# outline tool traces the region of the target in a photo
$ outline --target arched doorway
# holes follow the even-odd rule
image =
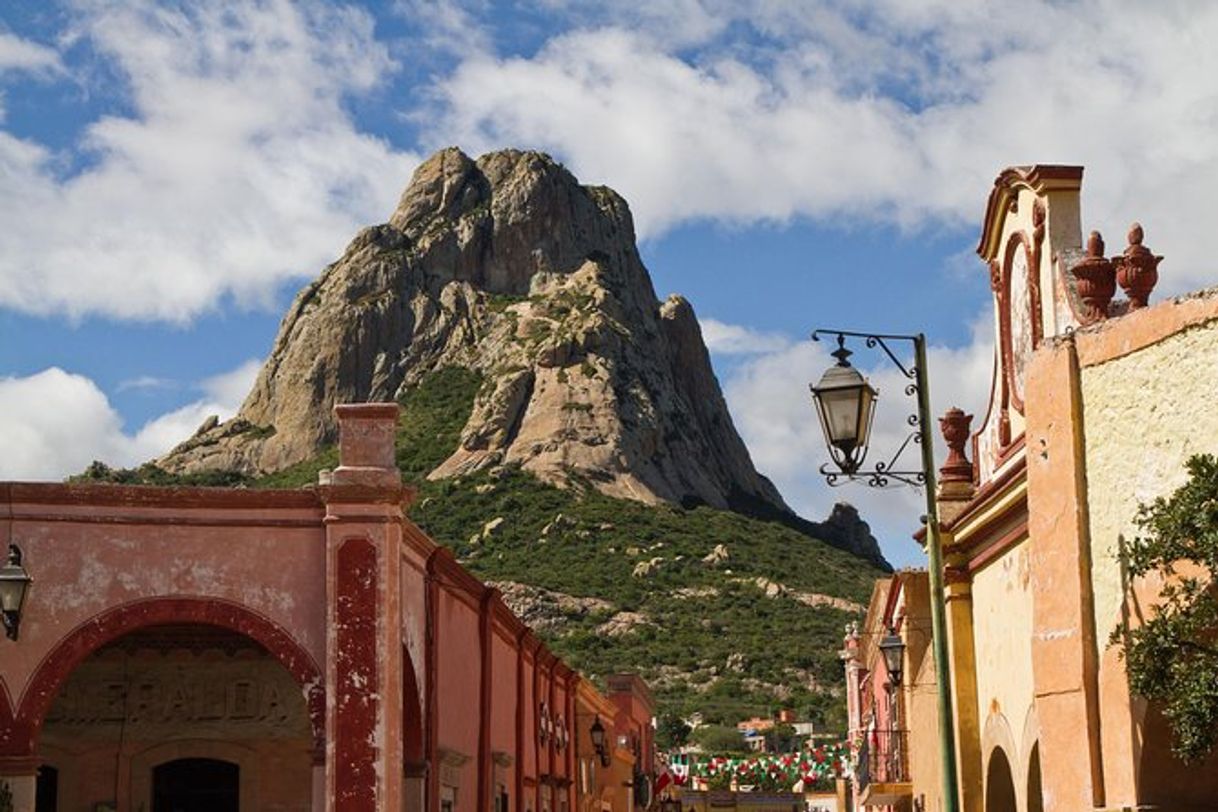
[[[57,768],[48,764],[39,765],[36,775],[35,806],[35,812],[58,812],[59,806],[59,772]]]
[[[316,743],[324,713],[319,674],[311,659],[281,630],[240,607],[215,602],[172,599],[116,609],[71,634],[43,661],[18,715],[33,746],[71,755],[55,765],[70,772],[76,794],[122,809],[211,810],[275,808],[291,812],[307,812],[312,805]]]
[[[163,763],[154,768],[152,777],[153,793],[151,812],[239,812],[240,769],[238,765],[222,760],[203,758],[184,758]]]
[[[985,806],[986,812],[1017,812],[1017,804],[1014,783],[1010,763],[1001,747],[996,747],[991,753],[987,770],[986,779]]]
[[[402,721],[404,777],[404,812],[422,812],[427,808],[426,799],[427,784],[426,779],[428,772],[423,740],[423,719],[421,709],[421,697],[408,647],[402,646]]]
[[[1033,746],[1029,761],[1027,795],[1027,812],[1044,812],[1040,758],[1039,753],[1039,743]]]

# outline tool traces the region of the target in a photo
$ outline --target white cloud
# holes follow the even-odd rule
[[[43,79],[62,74],[64,70],[59,55],[54,49],[16,36],[0,29],[0,79],[7,73],[26,73],[36,79]],[[4,104],[3,86],[0,86],[0,124],[5,120],[6,112]],[[0,152],[0,179],[4,169],[3,154]],[[4,147],[0,143],[0,151]]]
[[[224,419],[234,415],[253,383],[261,362],[251,359],[235,369],[203,380],[197,385],[204,397],[145,423],[135,433],[128,433],[104,392],[90,378],[54,367],[29,376],[0,378],[0,412],[6,416],[0,423],[0,447],[6,450],[0,457],[0,479],[57,480],[82,471],[92,460],[101,460],[114,467],[132,467],[161,454],[191,435],[210,414]]]
[[[0,30],[0,71],[15,70],[43,73],[59,73],[63,70],[58,53],[53,49]]]
[[[486,12],[487,2],[464,3],[453,0],[395,0],[393,6],[395,13],[417,27],[422,35],[412,46],[416,49],[421,46],[443,53],[448,53],[460,56],[478,52],[489,52],[492,47],[491,33],[478,21],[477,12]]]
[[[121,381],[116,388],[117,392],[136,391],[149,391],[174,389],[178,386],[178,382],[169,378],[147,375],[137,376],[137,377]]]
[[[261,359],[251,358],[232,370],[209,377],[200,382],[200,388],[210,400],[224,405],[225,409],[234,413],[251,390],[263,363]]]
[[[1142,219],[1150,246],[1164,255],[1164,294],[1215,283],[1218,275],[1205,242],[1218,180],[1218,51],[1218,4],[1187,2],[1130,6],[1099,0],[1072,4],[919,2],[705,2],[690,28],[674,32],[663,15],[629,12],[623,3],[591,16],[576,3],[575,20],[589,25],[553,37],[533,56],[503,58],[475,52],[439,85],[431,114],[433,141],[462,143],[477,150],[508,143],[551,150],[586,181],[613,184],[632,204],[641,235],[655,235],[681,222],[702,218],[749,223],[807,216],[848,227],[878,219],[913,229],[929,225],[965,226],[979,222],[991,179],[1006,165],[1036,162],[1085,164],[1084,227],[1102,229],[1117,248],[1130,220]]]
[[[729,324],[708,318],[700,320],[702,336],[708,350],[712,353],[720,355],[748,355],[774,352],[787,348],[791,342],[786,336],[778,333],[761,331],[739,325]]]
[[[853,502],[870,524],[886,555],[896,564],[917,563],[918,552],[909,537],[917,528],[910,520],[926,512],[923,493],[906,487],[878,491],[857,483],[830,489],[817,469],[829,459],[808,388],[834,360],[828,356],[830,345],[807,341],[745,360],[727,374],[723,388],[736,426],[745,441],[756,467],[772,479],[794,510],[813,520],[825,517],[835,501]],[[977,429],[988,399],[994,354],[992,318],[988,313],[973,322],[971,343],[960,348],[930,346],[928,361],[937,464],[942,464],[946,454],[936,419],[953,405],[976,415],[973,428]],[[903,393],[908,382],[878,349],[868,350],[857,340],[849,346],[856,352],[852,359],[880,392],[868,465],[892,455],[910,433],[906,418],[916,412],[916,402]],[[910,444],[900,459],[899,469],[921,470],[918,446]],[[900,358],[912,363],[911,344],[894,342],[891,347]]]
[[[417,159],[359,131],[342,104],[347,96],[368,92],[395,69],[384,48],[375,38],[369,14],[349,7],[276,0],[166,7],[149,1],[128,3],[80,2],[72,38],[84,38],[120,77],[129,114],[103,116],[89,125],[76,152],[85,168],[65,178],[59,174],[65,158],[40,144],[0,133],[0,305],[38,314],[101,314],[120,318],[186,320],[229,296],[242,306],[267,305],[278,282],[315,274],[363,224],[385,220]]]

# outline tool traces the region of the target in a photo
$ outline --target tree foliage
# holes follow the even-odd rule
[[[768,752],[777,753],[789,753],[798,749],[798,737],[794,727],[789,724],[778,724],[766,731],[764,735]]]
[[[737,728],[725,725],[705,725],[694,730],[691,736],[692,740],[706,751],[714,753],[743,753],[747,752],[742,734]]]
[[[656,734],[657,743],[661,749],[670,750],[682,747],[688,742],[691,731],[690,725],[685,722],[678,713],[670,711],[664,713],[659,717]]]
[[[1129,580],[1157,572],[1165,579],[1158,608],[1135,629],[1123,623],[1112,633],[1112,642],[1122,647],[1132,691],[1158,705],[1172,730],[1172,751],[1185,762],[1199,761],[1212,751],[1218,739],[1218,588],[1213,575],[1218,572],[1218,457],[1200,454],[1187,461],[1188,482],[1173,493],[1140,506],[1136,519],[1140,534],[1121,551],[1121,560]]]

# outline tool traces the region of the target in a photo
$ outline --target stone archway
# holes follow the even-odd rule
[[[1018,812],[1015,786],[1010,762],[1002,747],[995,747],[990,754],[986,770],[985,807],[986,812]]]
[[[66,639],[35,674],[49,697],[46,712],[30,717],[29,729],[35,731],[39,754],[56,746],[71,755],[60,762],[77,775],[87,797],[112,799],[119,808],[152,810],[169,803],[187,809],[206,809],[224,800],[198,765],[232,765],[231,809],[275,808],[305,812],[315,804],[317,716],[307,701],[313,681],[300,684],[310,662],[285,633],[239,607],[199,608],[199,601],[174,601],[158,610],[116,613],[96,624],[107,633],[90,637],[88,647]],[[176,761],[186,772],[164,769],[160,790],[155,779],[158,766]],[[71,662],[67,673],[46,672],[47,663]],[[183,617],[225,622],[180,622]],[[64,657],[65,646],[82,656]],[[274,652],[259,639],[278,647]]]
[[[263,616],[241,605],[213,598],[178,597],[143,600],[112,608],[84,622],[71,632],[45,657],[32,678],[11,725],[11,741],[5,742],[12,751],[27,754],[36,753],[36,742],[47,713],[71,673],[89,656],[104,645],[141,628],[173,624],[193,624],[219,627],[249,638],[264,647],[292,676],[303,694],[308,710],[315,747],[322,749],[325,738],[325,701],[324,682],[318,665],[287,631]]]
[[[985,809],[1014,812],[1021,808],[1022,780],[1016,778],[1015,767],[1021,763],[1017,755],[1020,751],[1004,714],[999,709],[993,709],[986,719],[981,740],[982,754],[988,754],[984,763],[985,777],[983,789],[986,800]],[[1025,732],[1028,728],[1029,720],[1025,720]],[[991,799],[997,805],[991,807]]]

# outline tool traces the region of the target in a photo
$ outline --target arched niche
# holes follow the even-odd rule
[[[987,760],[985,791],[985,808],[987,812],[1018,812],[1018,803],[1011,763],[1005,751],[1000,747],[995,747],[991,751]]]
[[[249,638],[259,644],[284,667],[298,685],[307,707],[314,744],[319,749],[325,744],[325,698],[323,677],[316,663],[286,630],[254,611],[235,603],[209,598],[174,597],[136,601],[106,610],[81,624],[63,638],[43,660],[34,674],[17,710],[8,747],[15,752],[35,753],[38,736],[50,707],[73,671],[87,658],[103,646],[132,632],[149,627],[179,624],[193,624],[219,627]]]

